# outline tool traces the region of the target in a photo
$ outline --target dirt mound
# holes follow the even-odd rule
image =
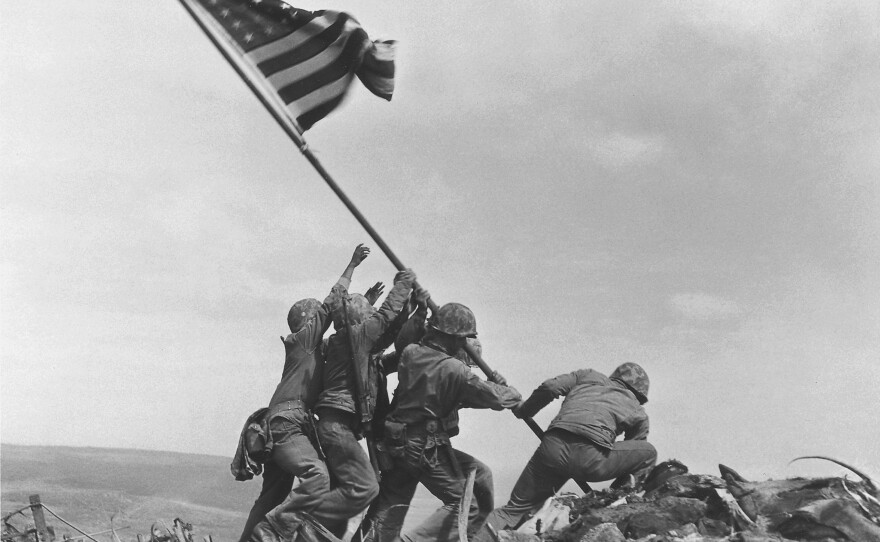
[[[861,482],[843,478],[791,479],[754,482],[746,480],[730,468],[720,465],[721,477],[688,473],[685,465],[673,460],[659,465],[646,480],[645,491],[610,490],[596,491],[582,497],[557,497],[570,511],[570,524],[561,530],[535,534],[504,531],[498,534],[499,541],[604,542],[635,540],[644,542],[689,541],[763,542],[768,541],[880,542],[880,495],[875,484],[863,474]]]

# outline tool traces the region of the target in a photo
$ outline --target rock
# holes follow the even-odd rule
[[[665,496],[673,496],[693,498],[704,500],[715,495],[715,489],[727,487],[725,481],[718,477],[706,475],[692,474],[682,474],[671,477],[651,491],[645,492],[645,499],[649,500]]]
[[[671,459],[656,465],[649,473],[646,477],[643,483],[644,490],[649,493],[662,486],[665,482],[671,478],[688,472],[688,467],[675,459]]]
[[[589,530],[581,537],[580,542],[622,542],[627,540],[618,528],[616,524],[612,523],[603,523],[593,527]]]
[[[850,498],[841,485],[839,478],[828,478],[814,479],[795,478],[782,480],[771,480],[763,482],[739,482],[727,480],[728,490],[735,498],[746,515],[754,521],[760,516],[768,518],[770,529],[775,531],[778,524],[796,510],[818,500],[835,499],[842,499],[846,500]]]
[[[542,539],[538,535],[522,533],[510,530],[502,530],[498,532],[499,542],[542,542]]]
[[[843,540],[857,542],[880,542],[880,527],[863,516],[861,512],[854,503],[842,500],[819,500],[794,512],[790,518],[778,525],[778,532],[787,537],[797,539],[802,538],[812,540],[824,537],[834,540]]]
[[[699,533],[705,536],[723,537],[727,535],[731,532],[731,526],[721,520],[704,517],[698,521],[697,526]]]

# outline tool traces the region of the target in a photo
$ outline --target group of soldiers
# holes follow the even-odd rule
[[[625,363],[608,376],[586,368],[545,381],[526,400],[497,373],[488,381],[472,373],[469,352],[480,352],[474,313],[463,304],[449,303],[429,313],[429,293],[417,284],[415,273],[409,269],[396,273],[392,288],[378,310],[373,307],[385,289],[379,282],[362,295],[348,293],[354,269],[369,255],[369,247],[357,246],[346,269],[323,302],[309,298],[295,302],[287,316],[291,334],[282,338],[286,353],[282,377],[268,405],[248,418],[232,470],[240,480],[262,472],[262,490],[250,513],[239,542],[294,542],[306,517],[312,518],[338,538],[344,537],[350,519],[368,510],[352,542],[458,540],[458,508],[469,472],[474,471],[473,500],[468,513],[468,539],[479,542],[492,542],[494,530],[515,528],[570,478],[584,483],[614,480],[614,485],[637,488],[656,462],[657,452],[646,440],[649,420],[642,406],[647,400],[649,379],[639,364]],[[489,466],[452,446],[450,439],[458,433],[459,408],[510,409],[518,417],[530,417],[560,395],[566,399],[517,482],[506,505],[495,510],[492,476]],[[444,505],[412,531],[400,534],[410,503],[420,482]],[[386,388],[386,375],[397,372],[398,384],[391,401]],[[369,453],[358,443],[367,436]],[[335,333],[323,339],[332,323]]]

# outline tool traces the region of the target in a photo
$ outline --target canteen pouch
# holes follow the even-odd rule
[[[246,427],[244,436],[245,446],[249,456],[255,461],[259,463],[264,463],[270,456],[272,448],[265,419],[252,422]]]
[[[404,456],[407,441],[406,430],[406,424],[386,420],[384,426],[384,448],[388,455],[395,458],[399,458]]]

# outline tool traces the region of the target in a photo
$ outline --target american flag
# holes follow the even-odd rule
[[[306,130],[330,112],[342,101],[355,74],[373,94],[391,101],[394,85],[393,41],[371,41],[355,19],[347,13],[327,10],[312,12],[295,8],[280,0],[187,0],[191,5],[194,1],[209,15],[214,28],[236,49],[244,62],[260,75],[281,101],[302,130]]]

